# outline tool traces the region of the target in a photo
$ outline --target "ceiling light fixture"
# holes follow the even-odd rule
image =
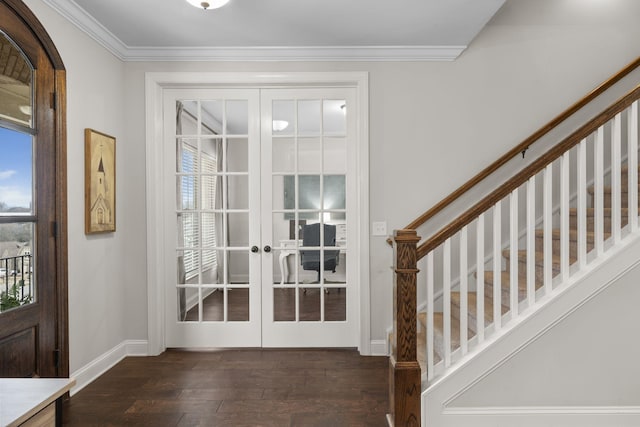
[[[272,124],[273,128],[274,131],[279,132],[284,130],[288,127],[289,123],[288,121],[282,120],[273,120]]]
[[[187,2],[195,7],[201,8],[205,10],[210,9],[215,9],[219,8],[223,6],[229,2],[229,0],[211,0],[207,1],[195,0],[186,0]]]

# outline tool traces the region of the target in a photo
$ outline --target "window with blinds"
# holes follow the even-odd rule
[[[202,152],[200,165],[202,170],[199,169],[198,154],[197,148],[185,143],[182,147],[182,171],[185,175],[181,175],[181,190],[184,210],[189,212],[183,213],[182,217],[184,248],[193,248],[184,252],[184,266],[187,280],[196,277],[198,273],[217,268],[216,244],[216,213],[202,211],[215,209],[216,201],[217,176],[213,175],[217,173],[217,162],[215,157],[210,154]]]

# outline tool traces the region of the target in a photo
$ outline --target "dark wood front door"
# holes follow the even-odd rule
[[[64,100],[64,70],[55,49],[40,24],[20,0],[0,0],[0,305],[0,377],[45,377],[68,376],[66,257],[66,204]]]

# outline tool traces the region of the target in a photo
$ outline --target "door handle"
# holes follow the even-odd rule
[[[268,253],[271,252],[271,247],[268,245],[267,244],[264,248],[264,252]]]
[[[259,251],[259,247],[257,246],[252,246],[251,248],[251,252],[254,253],[260,252]]]

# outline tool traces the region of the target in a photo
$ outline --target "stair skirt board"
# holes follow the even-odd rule
[[[619,427],[636,427],[640,425],[640,406],[611,406],[573,407],[551,406],[549,407],[497,407],[463,408],[446,408],[443,413],[447,418],[444,424],[438,424],[437,427],[511,427],[515,426],[522,427],[608,427],[612,426]]]
[[[468,346],[472,350],[449,368],[446,376],[434,378],[424,391],[427,381],[423,382],[422,404],[423,424],[440,427],[451,426],[527,426],[531,425],[560,426],[610,426],[640,426],[640,416],[635,407],[623,409],[622,415],[629,417],[631,424],[622,419],[612,418],[610,423],[608,417],[619,417],[619,412],[602,412],[607,419],[600,419],[598,424],[583,423],[585,414],[595,416],[589,412],[575,414],[571,412],[553,413],[535,412],[534,408],[519,408],[526,413],[490,413],[491,408],[456,408],[449,406],[453,401],[516,355],[586,303],[595,297],[635,267],[640,265],[640,231],[628,234],[615,247],[611,245],[603,254],[561,286],[554,286],[551,292],[536,302],[535,309],[522,311],[518,319],[497,334],[488,335],[480,347]],[[554,424],[552,419],[543,418],[551,415],[561,417],[564,423]],[[524,415],[535,415],[535,422],[523,424]],[[565,417],[574,414],[580,421],[577,425]],[[598,407],[583,410],[598,411]],[[502,319],[508,320],[509,313]],[[471,411],[463,415],[463,411]]]

